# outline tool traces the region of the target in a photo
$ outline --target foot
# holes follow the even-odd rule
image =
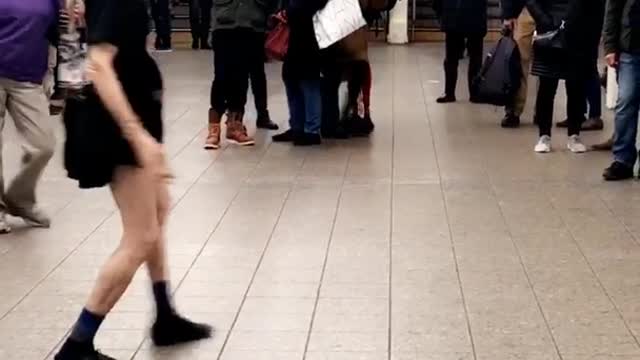
[[[436,99],[436,102],[440,104],[451,103],[456,102],[456,97],[453,95],[446,95],[446,94]]]
[[[326,139],[349,139],[351,135],[350,134],[342,125],[337,125],[335,128],[331,129],[323,129],[321,133],[322,133],[322,137]]]
[[[322,143],[322,139],[320,135],[321,134],[317,134],[303,133],[301,136],[297,137],[294,141],[294,145],[299,146],[308,146],[319,145]]]
[[[625,180],[633,178],[634,174],[633,172],[633,168],[616,161],[617,162],[613,162],[611,166],[604,170],[603,177],[606,181],[618,181]]]
[[[351,136],[358,137],[365,137],[370,135],[374,131],[375,126],[371,119],[370,115],[366,115],[362,118],[357,115],[353,115],[348,121],[349,127],[348,125],[348,130]]]
[[[561,121],[557,123],[556,122],[556,127],[561,128],[566,128],[568,127],[568,123],[569,121],[570,120],[566,119],[562,121]]]
[[[8,213],[13,216],[21,218],[29,225],[34,227],[49,228],[51,224],[51,220],[43,211],[39,209],[35,206],[28,208],[15,205],[7,203]]]
[[[567,147],[571,152],[576,153],[583,153],[587,152],[587,148],[581,140],[580,136],[578,135],[572,135],[571,137],[570,135],[568,142]]]
[[[85,344],[79,343],[69,340],[67,340],[58,353],[55,355],[54,360],[116,360],[116,359],[103,354],[96,350],[94,348],[92,344]]]
[[[507,114],[503,119],[501,123],[501,127],[504,128],[518,128],[520,125],[520,119],[518,116],[511,114]]]
[[[200,40],[196,38],[195,37],[192,41],[192,48],[193,50],[197,50],[200,49]]]
[[[210,45],[208,40],[202,40],[200,44],[200,48],[203,50],[210,50],[212,49],[211,45]]]
[[[9,234],[12,230],[10,226],[7,221],[6,216],[5,214],[1,214],[0,217],[0,235],[7,234]]]
[[[257,127],[261,129],[274,130],[278,130],[279,126],[271,120],[270,116],[268,114],[264,115],[259,115],[256,121]]]
[[[604,128],[604,124],[602,119],[600,118],[588,118],[583,124],[582,122],[581,130],[584,131],[598,131],[603,129]]]
[[[242,146],[250,146],[255,145],[255,140],[247,134],[247,130],[243,123],[238,121],[228,122],[227,133],[227,140],[231,143],[236,144]]]
[[[182,344],[206,339],[211,337],[213,330],[211,326],[204,324],[198,324],[190,321],[176,314],[156,321],[151,330],[151,337],[155,345],[161,347]]]
[[[613,147],[613,138],[609,138],[608,140],[602,143],[596,144],[592,146],[591,145],[591,150],[596,151],[611,151]]]
[[[471,96],[469,100],[470,100],[471,103],[476,104],[482,104],[482,101],[476,96]]]
[[[544,135],[540,137],[538,142],[533,150],[537,153],[550,153],[552,149],[551,148],[551,137],[547,135]]]
[[[208,133],[205,141],[204,150],[216,150],[220,148],[220,143],[221,127],[220,123],[209,123]]]
[[[289,129],[283,133],[273,136],[272,139],[273,141],[278,143],[293,142],[296,138],[295,134],[293,130]]]

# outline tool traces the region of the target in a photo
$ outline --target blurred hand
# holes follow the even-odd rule
[[[515,31],[516,26],[517,22],[516,19],[506,19],[503,24],[505,28],[506,28],[512,31]]]
[[[605,56],[605,59],[608,66],[615,68],[617,68],[619,61],[619,55],[616,53],[610,53]]]
[[[169,170],[165,154],[162,145],[145,130],[141,130],[135,137],[133,142],[136,155],[140,166],[148,170],[159,179],[164,180],[174,178],[170,170]]]

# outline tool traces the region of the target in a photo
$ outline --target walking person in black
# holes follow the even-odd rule
[[[434,0],[433,7],[440,19],[441,29],[446,35],[446,52],[444,64],[445,78],[445,94],[437,99],[437,103],[450,103],[456,101],[456,88],[458,77],[458,66],[466,47],[469,57],[468,81],[470,92],[472,82],[481,69],[483,53],[483,43],[487,30],[487,11],[488,7],[487,0]],[[472,93],[470,100],[474,101]]]
[[[209,36],[211,25],[212,0],[189,0],[189,15],[192,38],[192,49],[196,50],[197,49],[210,50],[211,46],[209,42]]]
[[[70,177],[77,181],[81,188],[95,188],[109,186],[121,217],[123,233],[119,245],[100,270],[96,283],[78,319],[54,359],[59,360],[115,360],[98,352],[94,346],[94,338],[105,318],[124,294],[140,267],[144,265],[148,271],[156,307],[155,321],[151,333],[151,341],[158,346],[170,346],[211,337],[212,330],[209,326],[194,323],[179,315],[172,303],[164,231],[170,207],[167,179],[170,175],[167,168],[165,153],[161,144],[163,135],[162,112],[162,77],[157,65],[146,49],[148,30],[148,15],[144,0],[86,0],[86,17],[88,49],[87,76],[92,83],[81,90],[81,96],[69,97],[64,116],[66,134],[65,153],[65,167]],[[82,12],[75,7],[78,18]]]

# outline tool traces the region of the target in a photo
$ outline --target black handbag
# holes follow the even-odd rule
[[[540,34],[534,34],[533,43],[534,49],[564,50],[566,47],[566,40],[565,21],[563,21],[558,29]]]

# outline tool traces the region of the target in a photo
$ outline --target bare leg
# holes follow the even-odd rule
[[[170,208],[170,198],[167,183],[161,182],[156,184],[156,208],[157,220],[159,227],[159,241],[156,242],[155,247],[151,253],[146,264],[150,279],[155,283],[159,281],[169,281],[169,276],[168,267],[166,261],[166,242],[165,233],[166,225]]]

